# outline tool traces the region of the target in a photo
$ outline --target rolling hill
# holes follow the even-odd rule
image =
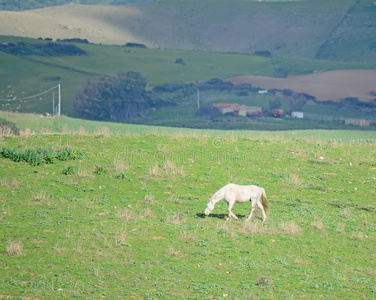
[[[0,34],[38,38],[86,38],[93,43],[122,45],[128,42],[142,43],[152,48],[250,53],[257,51],[268,51],[274,56],[289,56],[289,59],[314,58],[351,61],[367,61],[376,55],[376,33],[373,29],[376,25],[376,6],[371,0],[289,1],[266,2],[233,0],[182,1],[163,0],[154,2],[119,6],[69,5],[20,12],[0,11]]]

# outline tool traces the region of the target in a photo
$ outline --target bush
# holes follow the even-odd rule
[[[126,42],[125,47],[138,48],[147,48],[147,46],[143,44],[137,43],[127,43]]]
[[[78,47],[72,44],[61,44],[50,42],[46,44],[28,44],[21,42],[19,43],[6,43],[0,44],[0,51],[11,54],[18,55],[33,55],[48,56],[71,55],[83,55],[87,53]]]
[[[19,128],[13,123],[7,120],[0,118],[0,135],[6,135],[10,134],[19,135]]]
[[[96,166],[96,168],[94,172],[96,175],[102,175],[107,173],[106,169],[102,166]]]
[[[67,175],[74,175],[76,173],[76,169],[75,166],[71,165],[72,166],[69,166],[63,169],[62,174]]]

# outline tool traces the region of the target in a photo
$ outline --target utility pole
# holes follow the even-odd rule
[[[58,115],[60,118],[61,114],[61,86],[62,85],[58,84]]]
[[[61,86],[62,85],[58,84],[58,122],[57,129],[60,130],[60,124],[61,108]]]
[[[198,87],[197,89],[197,110],[201,109],[200,108],[200,92]]]
[[[197,93],[197,110],[201,109],[200,108],[200,96],[199,83],[200,82],[196,81]]]
[[[53,100],[52,98],[53,106],[52,115],[55,116],[56,115],[55,100],[55,92],[53,92]]]

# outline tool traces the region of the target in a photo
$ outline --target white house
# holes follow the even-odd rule
[[[302,119],[304,118],[304,114],[303,112],[299,112],[293,111],[295,112],[291,112],[291,117]]]
[[[215,104],[212,106],[220,110],[223,115],[227,113],[232,113],[237,116],[261,116],[262,114],[262,108],[260,107],[253,106],[249,106],[233,103],[218,103],[220,104]]]

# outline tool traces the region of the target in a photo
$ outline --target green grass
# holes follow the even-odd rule
[[[43,145],[55,149],[63,147],[79,150],[85,156],[78,161],[60,161],[35,167],[0,157],[0,204],[1,210],[0,289],[5,297],[28,297],[44,299],[128,298],[147,299],[223,299],[270,298],[285,299],[294,297],[321,298],[373,298],[376,291],[375,272],[373,263],[376,223],[375,213],[376,155],[375,143],[328,143],[321,140],[309,141],[300,139],[288,140],[262,135],[237,138],[229,136],[212,137],[192,133],[188,135],[175,134],[161,135],[156,134],[38,135],[26,137],[1,137],[0,146],[33,149]],[[233,209],[241,221],[226,221],[226,204],[219,202],[209,217],[202,216],[207,200],[215,191],[228,182],[259,185],[265,188],[269,199],[268,222],[262,223],[259,209],[251,222],[243,223],[251,208],[246,204],[236,204]],[[357,133],[347,132],[355,140]]]
[[[280,124],[278,120],[273,121],[275,131],[249,130],[228,130],[206,129],[194,129],[174,127],[125,124],[106,122],[99,122],[77,119],[64,116],[60,118],[48,118],[35,114],[26,114],[3,112],[0,111],[0,117],[16,124],[21,130],[27,134],[37,134],[68,133],[80,135],[91,134],[117,134],[136,135],[140,134],[163,135],[200,136],[204,136],[219,137],[223,136],[237,138],[246,138],[274,140],[276,139],[285,140],[302,140],[324,142],[336,141],[345,142],[356,142],[360,141],[365,142],[372,139],[376,140],[376,131],[350,130],[299,130],[279,131]]]

